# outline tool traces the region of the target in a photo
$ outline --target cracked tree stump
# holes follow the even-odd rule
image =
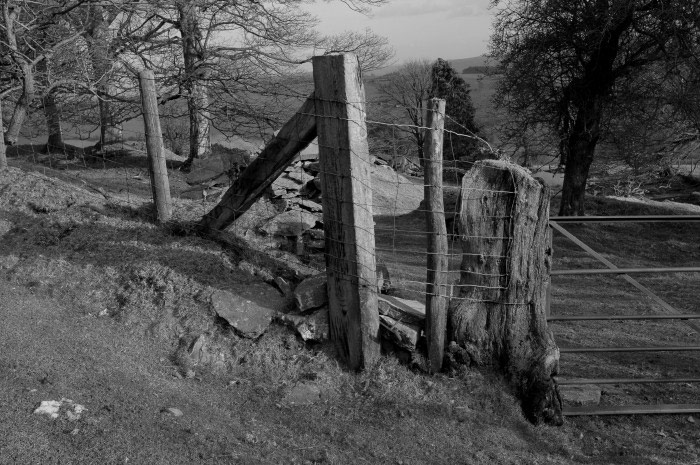
[[[451,301],[448,319],[449,356],[468,360],[480,366],[490,367],[503,373],[522,403],[523,413],[533,423],[562,424],[561,401],[556,384],[552,377],[558,370],[559,352],[546,321],[546,288],[549,281],[552,255],[549,226],[549,189],[521,167],[502,160],[485,160],[478,163],[464,176],[461,187],[458,225],[463,255],[458,295]]]

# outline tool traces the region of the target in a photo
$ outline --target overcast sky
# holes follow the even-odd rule
[[[388,4],[373,10],[370,17],[352,11],[340,2],[324,3],[315,3],[308,9],[322,21],[318,29],[324,33],[337,33],[346,30],[363,30],[368,27],[376,33],[387,37],[396,52],[395,60],[400,63],[405,60],[419,58],[435,59],[439,57],[446,59],[455,59],[473,57],[486,53],[491,21],[491,15],[488,9],[489,0],[391,0]]]

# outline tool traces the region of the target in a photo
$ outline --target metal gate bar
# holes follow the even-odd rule
[[[551,273],[552,276],[557,275],[585,275],[608,274],[627,274],[650,273],[673,273],[696,272],[700,272],[700,267],[671,267],[669,268],[627,268],[605,269],[583,269],[561,270],[553,270]]]
[[[554,221],[550,221],[550,225],[555,229],[610,269],[614,270],[618,270],[619,268],[594,250],[568,231]],[[651,298],[664,309],[668,313],[676,315],[680,313],[674,308],[654,293],[627,274],[622,274],[621,277],[628,282]],[[700,325],[688,320],[683,322],[700,334]],[[575,217],[580,219],[586,217]],[[698,216],[698,221],[700,221],[700,216]]]
[[[575,348],[560,348],[560,353],[596,353],[619,352],[643,352],[666,351],[700,351],[700,346],[661,346],[659,347],[597,347]]]
[[[566,416],[606,415],[621,415],[644,414],[685,414],[700,413],[700,404],[659,404],[657,405],[639,405],[617,406],[599,406],[569,407],[562,413]]]
[[[566,217],[558,216],[550,217],[550,221],[562,223],[602,223],[625,222],[700,222],[700,215],[649,215],[647,216],[564,216]]]
[[[700,222],[700,216],[694,215],[679,216],[671,215],[651,216],[601,217],[550,217],[550,225],[593,257],[605,265],[608,269],[558,270],[550,274],[555,275],[617,274],[659,304],[668,313],[664,315],[617,315],[551,316],[549,309],[550,289],[547,289],[547,321],[640,320],[681,320],[700,334],[700,325],[689,320],[700,318],[700,314],[682,314],[647,288],[631,277],[630,273],[659,273],[692,272],[700,271],[699,267],[667,268],[619,268],[562,227],[557,222],[567,223],[610,222]],[[654,405],[605,406],[565,407],[562,413],[566,416],[654,414],[677,414],[700,413],[700,404],[660,404]],[[562,380],[557,383],[561,385],[609,384],[623,384],[700,383],[700,378],[611,378],[609,379],[594,379]],[[621,352],[700,351],[700,346],[668,346],[666,347],[626,347],[561,348],[560,353],[600,353]]]
[[[585,379],[557,380],[557,384],[561,386],[572,385],[587,385],[610,384],[662,384],[685,383],[700,383],[700,378],[617,378],[597,379],[587,378]]]
[[[700,319],[700,314],[678,314],[676,315],[605,315],[597,316],[593,315],[571,316],[551,316],[547,317],[547,321],[591,321],[626,320],[675,320]]]

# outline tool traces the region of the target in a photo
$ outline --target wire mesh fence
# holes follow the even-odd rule
[[[368,158],[352,153],[350,157],[368,173],[367,178],[351,180],[372,190],[372,202],[356,206],[371,211],[374,219],[373,232],[376,243],[362,246],[373,249],[380,267],[388,276],[383,282],[383,291],[402,297],[423,302],[425,298],[427,258],[426,208],[424,194],[423,166],[425,162],[420,145],[409,136],[431,128],[394,120],[381,120],[386,104],[381,101],[332,101],[347,105],[374,117],[348,123],[358,126],[368,140],[371,150]],[[139,211],[150,212],[151,194],[145,132],[142,118],[138,117],[121,125],[118,134],[107,148],[98,144],[99,128],[74,125],[62,134],[62,143],[48,146],[47,124],[41,124],[47,110],[40,105],[30,114],[17,145],[7,149],[12,164],[31,168],[28,175],[35,171],[62,179],[72,185],[85,188],[94,195]],[[322,270],[327,264],[322,199],[342,203],[346,200],[321,193],[321,177],[341,177],[345,174],[323,171],[317,152],[324,149],[334,150],[338,147],[319,146],[317,140],[294,157],[255,204],[245,213],[236,212],[236,221],[227,229],[233,234],[257,247],[278,255],[283,259]],[[165,150],[172,194],[175,200],[174,219],[186,223],[196,222],[211,211],[265,144],[265,140],[228,142],[225,135],[213,132],[215,140],[210,159],[195,161],[189,172],[178,171],[187,157]],[[486,141],[473,134],[446,130],[444,149],[444,202],[448,233],[449,297],[458,297],[460,265],[463,254],[457,229],[461,177],[474,160],[475,154],[496,157],[497,153]],[[278,102],[284,99],[289,105],[300,104],[299,94],[284,91],[273,96]],[[165,147],[175,148],[171,125],[165,123],[162,137]],[[471,141],[475,150],[471,153],[457,153],[454,149],[462,139]],[[286,143],[304,145],[306,137],[299,130],[296,137],[288,137]],[[325,117],[315,112],[300,113],[314,119]],[[480,197],[478,192],[464,198],[476,202]],[[513,195],[512,191],[492,194]],[[495,241],[508,239],[494,236]]]

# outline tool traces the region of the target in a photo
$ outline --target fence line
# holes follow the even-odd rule
[[[425,298],[425,289],[431,279],[426,279],[426,272],[439,276],[452,277],[432,295],[441,298],[485,302],[494,302],[487,299],[474,299],[460,291],[470,288],[503,289],[503,286],[473,285],[459,285],[459,259],[465,256],[465,252],[458,250],[460,239],[481,238],[485,236],[462,234],[446,231],[445,236],[449,243],[445,252],[433,252],[426,249],[431,232],[425,230],[424,218],[426,213],[433,213],[435,209],[421,204],[424,189],[439,187],[439,182],[411,179],[391,170],[377,166],[374,160],[363,156],[351,148],[348,153],[351,160],[363,169],[373,170],[376,182],[362,176],[335,173],[323,166],[316,166],[313,179],[337,176],[337,182],[350,181],[364,188],[378,193],[379,201],[353,200],[325,191],[320,198],[325,202],[334,202],[340,206],[348,205],[358,212],[374,211],[376,224],[358,224],[355,231],[362,234],[379,234],[372,247],[359,244],[356,249],[363,253],[378,253],[378,257],[389,268],[395,293],[400,296],[413,298],[422,302]],[[34,161],[60,161],[63,169],[59,177],[85,184],[89,182],[79,173],[94,173],[113,172],[110,181],[115,188],[105,191],[112,201],[140,208],[146,203],[148,195],[142,181],[148,157],[147,151],[127,139],[145,140],[147,135],[143,131],[123,129],[121,140],[116,145],[123,153],[100,154],[85,150],[65,149],[62,161],[50,152],[45,159],[39,156],[33,144],[31,148]],[[210,210],[208,201],[213,196],[202,189],[204,199],[196,203],[176,199],[173,206],[175,219],[182,222],[185,203],[189,208],[185,228],[198,216],[202,217]],[[314,94],[315,101],[330,104],[344,105],[361,112],[369,105],[383,106],[381,102],[369,102],[363,99],[324,98]],[[319,121],[339,121],[352,125],[360,124],[357,118],[323,114],[317,111],[299,113]],[[358,262],[353,264],[359,272],[343,271],[346,277],[358,280],[365,285],[370,285],[375,279],[364,272],[370,270],[371,266]],[[370,119],[363,123],[371,127],[389,127],[424,131],[429,127]],[[493,154],[493,148],[485,141],[472,134],[443,130],[452,137],[474,140]],[[293,212],[302,224],[307,210],[290,200],[288,206],[281,206],[281,213]],[[477,202],[480,195],[515,195],[517,192],[480,189],[475,197],[464,197],[463,202]],[[255,238],[269,249],[285,246],[283,242],[270,235]],[[286,172],[304,180],[308,167],[303,162],[291,167]],[[283,260],[306,262],[313,253],[305,249],[300,254],[289,253]],[[448,261],[448,270],[441,270],[427,262],[438,255]],[[234,223],[230,229],[242,238],[251,231],[248,225]],[[341,253],[324,250],[322,260],[326,262],[342,259]],[[323,221],[324,229],[342,225],[343,219],[326,217]],[[304,142],[304,137],[292,131],[287,139],[292,143]],[[430,158],[416,154],[410,158],[417,167]],[[445,191],[460,195],[461,186],[444,185]],[[317,144],[319,151],[337,148],[321,140]],[[508,235],[493,234],[485,237],[494,240],[509,240]],[[503,278],[504,274],[488,273],[474,273],[489,278]],[[266,202],[284,203],[287,199],[272,195]],[[447,210],[453,217],[459,214],[456,202]],[[223,181],[221,194],[235,181]],[[181,190],[182,180],[176,180],[173,191]],[[337,241],[326,234],[325,241],[331,246]],[[392,136],[394,145],[403,137],[394,132]],[[280,212],[274,207],[276,213],[266,219],[273,220]],[[449,158],[456,160],[461,154],[452,153]],[[122,173],[121,181],[114,178],[115,173]],[[120,194],[112,190],[125,191],[126,199]],[[508,220],[511,216],[488,218]],[[522,303],[504,302],[508,305],[521,305]],[[416,197],[407,200],[406,192]],[[448,109],[444,118],[450,118]],[[368,136],[366,128],[361,135]],[[309,228],[318,230],[318,225]],[[265,226],[258,222],[257,227]]]

